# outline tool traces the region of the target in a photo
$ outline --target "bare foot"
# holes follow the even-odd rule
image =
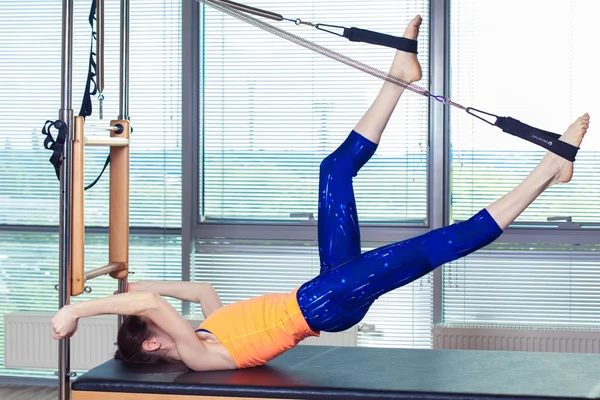
[[[555,173],[552,184],[561,183],[566,183],[570,181],[573,175],[573,163],[553,153],[547,153],[544,157],[543,162],[547,163],[552,166]],[[571,124],[560,138],[560,140],[575,146],[579,147],[589,127],[590,116],[586,113]]]
[[[390,71],[391,74],[409,83],[417,82],[422,79],[422,70],[416,54],[401,51],[397,51],[395,58]],[[422,21],[422,17],[418,15],[410,21],[404,33],[403,37],[411,39],[417,40],[419,35],[419,31]]]

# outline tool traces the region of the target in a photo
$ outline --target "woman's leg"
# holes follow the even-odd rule
[[[388,245],[360,255],[341,265],[324,272],[301,287],[298,292],[298,303],[309,325],[313,330],[333,332],[345,330],[360,322],[367,307],[381,295],[419,279],[443,264],[466,256],[491,243],[499,237],[504,229],[511,223],[546,189],[557,183],[570,181],[573,171],[572,163],[549,152],[524,181],[506,195],[478,213],[467,221],[451,225],[405,241]],[[589,125],[589,116],[585,114],[571,125],[560,139],[579,147]]]
[[[325,272],[361,254],[359,225],[352,181],[362,167],[374,154],[383,132],[405,88],[386,82],[373,103],[341,146],[323,160],[320,166],[318,214],[318,235],[321,272]],[[421,80],[421,68],[415,54],[398,51],[389,72],[410,83]],[[417,39],[422,20],[418,15],[409,24],[403,36],[413,39]]]
[[[357,174],[360,169],[371,157],[375,152],[377,145],[353,130],[346,140],[331,154],[323,160],[320,166],[319,185],[318,220],[318,236],[320,263],[320,273],[325,272],[361,254],[359,224],[352,180]]]

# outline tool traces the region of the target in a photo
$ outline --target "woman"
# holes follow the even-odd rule
[[[418,237],[389,245],[361,254],[359,229],[352,183],[352,179],[375,152],[384,129],[403,92],[403,88],[386,82],[374,103],[340,147],[323,160],[320,171],[318,229],[321,270],[319,275],[289,293],[265,295],[223,307],[217,294],[209,284],[184,282],[140,282],[129,285],[128,292],[64,307],[53,317],[54,339],[74,335],[79,318],[102,314],[119,314],[128,316],[119,332],[117,358],[132,363],[184,362],[191,370],[202,371],[244,368],[262,365],[295,346],[305,338],[319,335],[320,331],[333,332],[345,330],[360,322],[373,302],[383,294],[416,280],[443,264],[465,256],[491,243],[546,189],[557,183],[571,181],[573,164],[551,153],[546,154],[537,167],[513,190],[466,221],[435,230]],[[206,319],[196,332],[161,295],[200,303]],[[398,51],[390,72],[408,82],[421,80],[421,69],[415,55]],[[589,125],[588,114],[577,119],[560,139],[579,147]],[[408,25],[404,37],[417,39],[421,18],[417,17]]]

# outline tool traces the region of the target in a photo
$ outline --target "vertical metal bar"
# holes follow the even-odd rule
[[[71,207],[72,185],[72,143],[74,136],[74,115],[72,107],[73,52],[73,19],[74,5],[73,0],[63,0],[62,5],[61,92],[61,108],[59,112],[59,119],[65,122],[69,128],[63,151],[63,157],[60,170],[60,206],[59,229],[59,310],[70,303],[71,281]],[[59,341],[58,348],[59,400],[70,400],[70,340],[68,337]]]
[[[119,293],[124,293],[126,288],[127,282],[127,277],[118,280],[118,289]],[[119,330],[124,321],[125,316],[121,315],[118,315],[118,326]]]
[[[120,90],[119,113],[118,120],[129,120],[129,74],[130,70],[129,59],[130,19],[130,0],[121,0],[120,15]]]
[[[200,38],[200,4],[195,0],[183,0],[182,5],[182,44],[183,48],[182,59],[182,126],[183,130],[182,145],[182,182],[186,183],[182,187],[182,281],[190,281],[192,277],[192,252],[194,239],[193,234],[198,218],[199,176],[199,140],[200,130],[199,126],[200,114],[199,104],[200,48],[199,44]],[[182,310],[184,315],[190,312],[189,302],[182,302]]]
[[[96,30],[97,34],[97,38],[96,43],[97,47],[96,51],[97,55],[97,87],[100,94],[104,92],[105,80],[105,59],[104,55],[105,35],[105,11],[104,0],[97,0],[97,7],[96,11],[97,15],[97,22],[96,20],[97,28]]]
[[[129,120],[129,75],[130,69],[129,60],[130,20],[130,0],[121,0],[120,5],[120,87],[119,110],[118,120]],[[127,279],[119,279],[118,286],[119,292],[124,292],[127,284]],[[119,314],[118,319],[118,329],[122,326],[125,317]]]
[[[448,182],[449,170],[448,166],[449,146],[447,127],[446,107],[430,101],[430,141],[429,164],[429,191],[430,195],[429,212],[429,221],[430,229],[436,229],[448,224]],[[447,94],[446,70],[447,60],[447,12],[449,0],[431,0],[430,5],[430,54],[431,92]],[[438,268],[433,273],[433,324],[440,324],[443,320],[443,268]]]

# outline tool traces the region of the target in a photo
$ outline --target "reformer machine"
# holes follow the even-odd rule
[[[87,373],[71,384],[69,337],[59,341],[59,400],[136,399],[142,400],[203,399],[329,399],[372,398],[385,399],[513,399],[600,398],[600,383],[596,374],[600,367],[600,361],[592,355],[507,353],[347,348],[301,346],[290,351],[267,366],[249,370],[206,373],[198,373],[182,370],[180,366],[129,366],[113,359]],[[61,106],[57,121],[50,121],[44,131],[48,136],[46,147],[54,152],[51,159],[60,181],[60,240],[59,309],[70,303],[70,297],[85,293],[87,281],[106,274],[118,280],[119,291],[124,291],[129,269],[129,160],[131,127],[129,121],[129,24],[130,0],[120,0],[120,81],[119,116],[102,129],[111,133],[106,137],[86,136],[85,116],[91,114],[90,93],[99,93],[101,119],[104,81],[104,0],[93,0],[90,21],[92,29],[96,20],[96,65],[91,54],[87,91],[80,115],[74,116],[72,95],[73,59],[73,0],[63,0],[61,90]],[[391,47],[405,46],[408,42],[374,32],[336,26],[310,23],[225,0],[198,0],[203,3],[267,31],[379,78],[404,86],[415,93],[426,96],[445,105],[457,107],[490,124],[574,161],[578,149],[558,141],[558,135],[528,126],[510,117],[501,117],[459,104],[365,65],[271,26],[246,15],[252,14],[269,19],[322,28],[343,29],[339,35],[350,40]],[[84,268],[84,155],[86,146],[110,147],[110,201],[109,258],[106,265],[86,272]],[[577,375],[578,380],[568,379],[565,369]],[[59,131],[54,140],[50,133],[51,127]],[[92,77],[96,77],[96,88],[91,90]],[[535,378],[540,385],[531,385]]]

